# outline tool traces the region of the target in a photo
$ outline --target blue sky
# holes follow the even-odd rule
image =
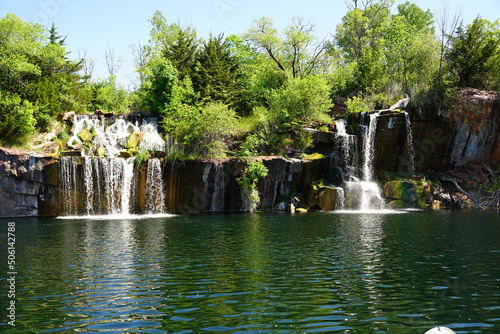
[[[347,11],[344,0],[310,0],[306,1],[290,0],[146,0],[139,1],[125,0],[120,1],[88,0],[0,0],[0,18],[11,12],[25,20],[41,23],[49,27],[54,21],[61,35],[67,35],[67,48],[75,60],[84,51],[96,61],[94,77],[106,78],[107,74],[104,58],[105,51],[109,46],[124,62],[118,74],[119,80],[126,86],[130,86],[135,78],[134,67],[130,53],[130,45],[140,42],[144,45],[148,41],[150,25],[149,20],[156,10],[160,10],[170,22],[177,22],[184,26],[190,25],[196,28],[200,37],[207,37],[210,33],[241,34],[251,26],[253,20],[265,16],[271,17],[279,29],[286,27],[293,16],[300,16],[316,24],[316,35],[321,38],[328,37],[335,32],[335,28]],[[412,0],[423,9],[428,9],[437,14],[446,2],[451,12],[461,8],[464,24],[468,24],[478,15],[492,21],[500,18],[500,0],[450,0],[446,1],[426,0]],[[396,0],[393,10],[400,4],[407,0]]]

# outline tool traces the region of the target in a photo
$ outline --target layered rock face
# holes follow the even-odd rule
[[[57,215],[60,211],[60,204],[57,200],[58,172],[57,160],[52,157],[35,155],[17,150],[0,149],[0,217],[25,216],[52,215]]]
[[[164,159],[150,159],[137,164],[116,156],[101,159],[98,147],[92,147],[98,154],[93,157],[52,157],[5,149],[0,149],[0,216],[49,216],[78,214],[141,213],[188,213],[242,211],[246,206],[237,181],[244,167],[239,159],[182,161],[168,161]],[[371,157],[373,167],[379,180],[384,181],[383,193],[387,201],[396,207],[425,204],[435,208],[460,206],[462,199],[443,188],[415,180],[396,181],[385,178],[384,173],[406,172],[410,175],[432,171],[458,179],[465,189],[478,198],[483,195],[472,188],[486,181],[489,172],[484,168],[499,169],[500,165],[500,97],[498,93],[464,89],[456,103],[439,111],[411,110],[407,113],[390,111],[378,113]],[[259,210],[284,210],[299,208],[328,211],[333,210],[346,194],[340,186],[353,180],[345,179],[346,169],[360,168],[363,163],[361,148],[366,132],[368,113],[350,115],[342,126],[343,137],[333,133],[316,133],[316,142],[332,152],[331,157],[314,160],[286,159],[282,157],[258,157],[268,169],[268,175],[257,182],[260,197]],[[339,160],[348,159],[351,166],[339,166]],[[334,152],[344,145],[343,154]]]

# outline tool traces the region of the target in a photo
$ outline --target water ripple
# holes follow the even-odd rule
[[[18,284],[19,302],[17,331],[26,332],[34,328],[41,332],[174,333],[222,332],[240,333],[355,332],[368,333],[423,332],[436,325],[447,326],[459,332],[487,333],[500,329],[498,282],[500,273],[500,243],[500,227],[484,215],[471,227],[470,217],[456,216],[439,221],[425,213],[407,213],[403,215],[316,215],[294,216],[269,214],[180,217],[148,220],[39,220],[35,229],[19,225],[19,257],[25,259],[19,268]],[[4,323],[0,323],[0,332],[15,333]]]

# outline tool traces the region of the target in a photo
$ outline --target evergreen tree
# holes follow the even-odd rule
[[[241,92],[238,83],[238,65],[236,59],[231,55],[229,43],[225,40],[223,35],[215,36],[212,35],[208,40],[204,42],[203,46],[196,55],[196,65],[192,75],[193,86],[195,91],[199,92],[202,99],[213,102],[219,101],[233,108],[237,105]]]
[[[194,29],[188,28],[183,29],[177,26],[172,32],[173,38],[167,40],[163,53],[166,59],[168,59],[177,70],[179,74],[179,79],[183,79],[188,76],[191,76],[194,66],[195,58],[199,43],[196,36],[196,32]]]
[[[52,25],[49,31],[49,43],[52,44],[58,44],[64,47],[67,36],[63,37],[60,35],[58,35],[57,29],[54,23],[52,23]]]
[[[499,75],[495,70],[499,68],[500,56],[500,31],[493,26],[489,21],[477,17],[467,28],[460,27],[452,39],[452,47],[448,54],[448,58],[451,72],[458,87],[471,87],[481,89],[493,89],[498,88],[499,79]]]

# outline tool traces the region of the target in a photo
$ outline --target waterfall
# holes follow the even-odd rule
[[[119,117],[108,119],[101,115],[75,115],[73,119],[73,131],[72,135],[68,140],[68,145],[73,145],[77,144],[82,146],[82,155],[87,156],[98,155],[93,153],[99,148],[103,148],[107,157],[116,157],[120,155],[120,152],[127,148],[128,144],[128,138],[133,134],[142,134],[143,138],[139,144],[139,150],[161,151],[165,151],[165,142],[158,133],[157,124],[146,121],[141,124],[137,121],[132,123],[123,118]],[[90,147],[79,136],[85,129],[93,136]]]
[[[355,163],[354,154],[356,150],[355,140],[355,136],[347,134],[344,120],[336,120],[337,135],[336,138],[339,143],[341,154],[341,164],[336,164],[341,166],[343,170],[342,177],[342,189],[337,189],[338,198],[336,204],[336,209],[343,210],[360,210],[364,211],[377,210],[381,210],[385,208],[385,204],[380,191],[378,184],[373,181],[373,168],[374,146],[375,137],[379,113],[362,113],[361,118],[362,128],[361,167],[357,168]]]
[[[145,192],[146,198],[146,213],[150,214],[163,213],[165,210],[165,198],[164,187],[163,174],[161,166],[161,163],[159,159],[151,159],[147,161],[147,165],[146,188]]]
[[[77,182],[77,164],[73,162],[75,159],[67,157],[61,157],[59,161],[59,172],[58,174],[60,187],[64,196],[63,199],[65,204],[62,210],[63,214],[67,215],[76,213],[77,209],[76,210],[78,201],[76,188]]]
[[[363,159],[362,176],[362,180],[366,182],[371,182],[373,178],[373,166],[374,148],[374,144],[377,125],[379,113],[372,113],[368,115],[369,119],[364,131],[363,136]],[[366,118],[367,113],[363,113],[361,117]]]
[[[67,145],[81,146],[81,157],[62,156],[59,161],[59,182],[64,206],[62,211],[64,215],[129,215],[138,210],[150,214],[165,213],[165,197],[162,167],[160,159],[148,159],[145,170],[135,163],[135,157],[121,158],[122,153],[131,147],[130,142],[136,138],[137,151],[164,151],[165,143],[158,132],[156,123],[146,120],[141,123],[136,120],[132,122],[122,117],[106,118],[102,116],[90,115],[75,115],[73,122],[73,132]],[[137,189],[140,184],[140,173],[145,174],[142,185],[145,189]],[[144,200],[142,207],[139,203],[142,191]]]
[[[354,164],[356,141],[356,136],[348,134],[346,128],[345,121],[342,119],[340,119],[335,122],[337,131],[336,138],[338,145],[337,150],[340,154],[336,160],[336,164],[342,168],[342,178],[349,181],[355,179],[356,168],[355,168]]]

